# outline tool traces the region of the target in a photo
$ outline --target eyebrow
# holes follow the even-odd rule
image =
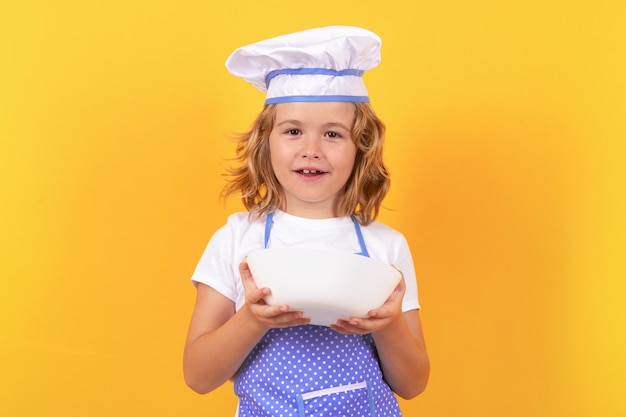
[[[275,126],[280,126],[284,124],[300,124],[302,123],[298,120],[292,119],[287,119],[289,120],[284,120],[280,122],[275,124]]]
[[[346,131],[350,131],[351,129],[342,123],[338,122],[332,122],[327,124],[324,126],[331,127],[339,127],[345,129]]]
[[[281,126],[285,124],[289,124],[300,125],[304,123],[299,120],[295,119],[288,119],[279,122],[274,126]],[[352,130],[342,123],[338,122],[330,122],[323,125],[325,127],[338,127],[346,130],[347,131]]]

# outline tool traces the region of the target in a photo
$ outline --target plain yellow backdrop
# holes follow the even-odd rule
[[[626,416],[626,314],[622,305],[626,289],[626,80],[626,9],[624,1],[485,0],[314,2],[108,0],[3,1],[0,16],[0,416],[232,416],[236,402],[229,384],[203,397],[184,386],[181,368],[182,348],[195,293],[188,279],[209,237],[239,205],[237,201],[221,202],[218,196],[233,148],[229,135],[247,128],[262,106],[263,94],[227,73],[223,63],[230,52],[241,45],[291,31],[331,24],[361,25],[383,37],[382,64],[365,75],[375,109],[388,125],[387,160],[392,173],[392,189],[379,219],[404,232],[412,248],[417,269],[423,322],[432,364],[431,384],[419,398],[400,402],[406,416]]]

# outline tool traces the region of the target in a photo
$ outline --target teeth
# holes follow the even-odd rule
[[[315,170],[312,170],[304,169],[301,171],[305,174],[309,174],[310,173],[315,174],[319,171]]]

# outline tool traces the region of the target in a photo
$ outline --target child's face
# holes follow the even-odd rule
[[[334,217],[336,204],[352,172],[356,154],[356,147],[351,136],[351,130],[354,119],[354,107],[353,103],[337,102],[303,102],[277,104],[274,124],[269,140],[272,167],[277,178],[283,189],[286,199],[286,207],[280,208],[291,214],[303,217],[316,218]]]

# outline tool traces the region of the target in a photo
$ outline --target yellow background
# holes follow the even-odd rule
[[[383,39],[383,63],[365,76],[375,108],[388,125],[387,159],[394,178],[381,220],[403,231],[412,246],[417,269],[424,326],[432,362],[432,378],[424,395],[401,404],[406,416],[626,416],[626,315],[623,302],[626,286],[626,144],[626,29],[626,6],[624,1],[484,0],[317,2],[78,0],[41,1],[4,1],[0,10],[0,416],[231,416],[235,405],[230,383],[207,396],[196,395],[183,384],[180,358],[195,292],[188,280],[209,236],[239,204],[235,201],[220,202],[221,176],[234,149],[228,135],[247,128],[262,106],[263,94],[226,72],[223,61],[237,46],[290,31],[331,24],[361,25],[377,32]]]

